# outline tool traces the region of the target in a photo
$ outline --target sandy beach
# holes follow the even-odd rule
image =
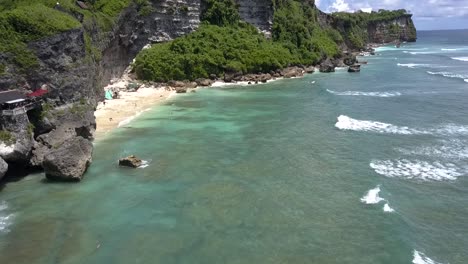
[[[160,103],[174,95],[176,91],[168,90],[161,88],[146,87],[138,89],[136,92],[129,92],[119,91],[119,99],[105,100],[105,104],[102,102],[99,103],[95,112],[97,127],[95,135],[95,138],[98,139],[113,129],[125,124],[127,122],[131,120],[131,118]]]

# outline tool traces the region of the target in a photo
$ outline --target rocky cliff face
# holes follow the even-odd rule
[[[395,41],[407,41],[412,42],[416,41],[416,29],[412,20],[412,15],[408,14],[393,20],[375,22],[368,25],[367,30],[370,42],[375,43],[389,43]]]
[[[104,50],[101,66],[103,73],[102,84],[106,84],[110,79],[121,76],[123,72],[143,47],[148,44],[169,41],[173,39],[196,30],[200,23],[200,10],[201,0],[181,0],[177,1],[171,0],[164,0],[158,1],[154,0],[150,1],[153,12],[142,16],[135,5],[126,9],[121,16],[117,24],[117,28],[110,41]]]
[[[274,16],[273,4],[271,0],[235,0],[238,5],[239,9],[239,14],[242,19],[243,20],[255,26],[267,36],[271,35],[271,28],[273,24],[273,14]]]

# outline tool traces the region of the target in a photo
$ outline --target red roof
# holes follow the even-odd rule
[[[37,90],[34,92],[27,95],[30,97],[38,97],[43,95],[47,93],[49,91],[40,89],[38,90]]]

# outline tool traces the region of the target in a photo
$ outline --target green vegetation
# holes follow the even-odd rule
[[[56,8],[57,0],[0,0],[0,53],[5,53],[9,55],[9,63],[15,64],[19,70],[26,72],[38,66],[38,62],[37,58],[32,51],[27,48],[27,43],[38,40],[42,38],[83,26],[87,31],[96,30],[95,25],[97,25],[99,30],[104,32],[111,30],[116,19],[123,9],[128,6],[133,0],[96,0],[88,1],[89,10],[84,10],[80,8],[75,4],[76,0],[60,0],[60,8]],[[90,48],[91,42],[88,37],[87,50],[93,58],[99,59],[101,53],[95,48]],[[75,18],[77,17],[83,17],[83,25]],[[137,2],[142,0],[135,0]]]
[[[7,145],[13,145],[16,141],[15,137],[11,134],[11,132],[4,130],[0,130],[0,142],[2,142]]]
[[[237,4],[231,0],[208,0],[206,10],[201,16],[203,23],[197,31],[168,43],[157,44],[148,49],[143,51],[137,56],[134,66],[135,71],[140,79],[164,82],[171,80],[193,80],[199,78],[207,78],[211,73],[220,76],[227,72],[239,72],[243,74],[252,73],[267,72],[293,65],[309,65],[317,63],[327,57],[338,57],[341,53],[337,45],[343,42],[343,38],[338,31],[332,29],[324,30],[318,25],[315,10],[307,4],[303,4],[295,0],[285,0],[281,2],[274,2],[275,8],[275,13],[272,39],[267,39],[252,26],[240,21]]]
[[[34,124],[30,123],[29,123],[27,127],[27,129],[28,135],[32,136],[34,134],[34,130],[35,128]]]
[[[138,56],[135,62],[135,71],[140,79],[164,82],[171,80],[193,80],[199,78],[206,78],[211,74],[221,75],[225,72],[235,72],[250,73],[265,72],[285,67],[290,63],[295,62],[299,63],[299,59],[294,57],[288,49],[277,43],[267,40],[252,26],[242,23],[235,27],[220,27],[212,25],[203,25],[195,32],[168,43],[158,44],[149,49],[142,51]]]

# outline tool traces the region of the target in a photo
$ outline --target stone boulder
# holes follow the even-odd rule
[[[206,87],[207,86],[211,86],[209,85],[213,84],[214,81],[209,79],[199,78],[201,79],[197,79],[194,81],[198,84],[197,85]]]
[[[92,160],[93,145],[90,141],[82,137],[75,137],[66,141],[61,145],[53,149],[45,155],[42,165],[47,178],[50,180],[63,181],[80,181]]]
[[[177,87],[176,89],[176,93],[186,93],[187,92],[187,88],[185,87]]]
[[[119,159],[119,165],[122,166],[134,168],[140,167],[142,164],[142,160],[133,155],[127,157]]]
[[[181,87],[185,87],[186,85],[186,83],[181,81],[172,81],[174,80],[170,81],[169,80],[168,85],[171,87],[177,88]]]
[[[304,71],[309,74],[314,73],[315,71],[315,67],[313,66],[307,66],[309,67],[305,67]]]
[[[356,72],[360,72],[360,69],[361,65],[357,64],[349,66],[348,71],[349,72],[354,72],[352,73]]]
[[[333,63],[328,59],[327,60],[321,63],[319,68],[320,72],[325,73],[335,72],[335,67]]]
[[[8,170],[8,165],[1,157],[0,159],[0,181],[3,178]]]

